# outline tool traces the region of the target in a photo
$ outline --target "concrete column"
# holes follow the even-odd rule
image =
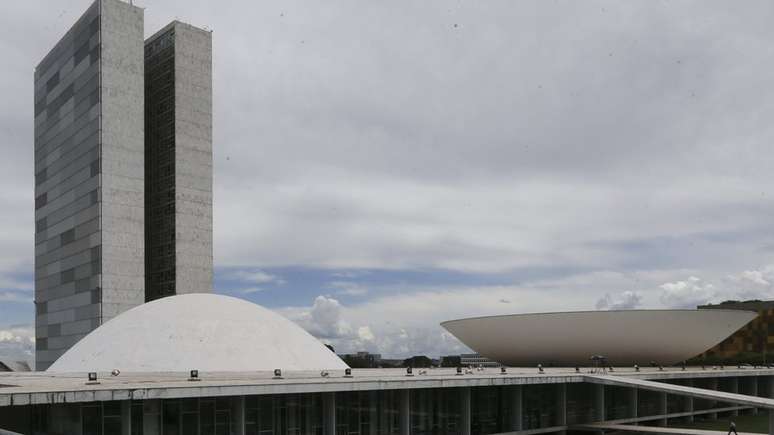
[[[638,392],[637,388],[629,388],[629,417],[634,418],[638,417]]]
[[[719,389],[718,388],[718,379],[716,378],[711,378],[709,381],[708,389],[715,390]],[[716,412],[712,413],[706,414],[707,418],[711,420],[717,420],[717,413]],[[717,407],[717,401],[712,400],[714,401],[710,401],[710,405],[713,409]]]
[[[691,396],[685,396],[686,401],[687,399],[686,407],[686,411],[692,413],[686,419],[688,422],[693,423],[694,421],[694,414],[693,416],[694,408],[694,398]],[[687,382],[687,386],[693,387],[694,383],[692,379],[688,379]]]
[[[567,389],[566,391],[567,383],[562,383],[557,385],[556,398],[556,412],[557,420],[556,424],[560,426],[567,426]],[[567,431],[559,431],[559,435],[565,435]]]
[[[461,401],[460,399],[461,407],[461,435],[471,435],[471,391],[469,387],[461,388]]]
[[[667,399],[667,392],[660,392],[658,400],[659,408],[659,414],[665,417],[661,419],[656,423],[660,426],[667,426],[667,420],[666,416],[668,412]]]
[[[123,400],[121,403],[121,420],[122,424],[121,435],[131,435],[131,400]]]
[[[400,425],[400,435],[410,435],[411,427],[411,417],[410,394],[410,390],[404,389],[399,392],[400,395],[399,398],[400,419],[399,417]]]
[[[378,429],[378,417],[379,413],[378,404],[378,391],[370,391],[369,394],[369,420],[370,422],[369,435],[377,435]]]
[[[738,377],[735,377],[731,378],[731,392],[734,393],[738,393],[739,389],[739,379]],[[739,415],[739,411],[734,409],[731,413],[732,416],[735,417]]]
[[[606,420],[605,411],[605,393],[604,385],[595,385],[595,420],[600,422]]]
[[[757,396],[759,395],[758,390],[758,377],[756,376],[753,376],[749,377],[750,381],[749,380],[750,384],[749,395],[753,396]],[[752,408],[750,411],[751,415],[757,415],[758,411],[758,408]]]
[[[234,435],[245,435],[245,396],[238,396],[233,398],[232,403],[232,411],[233,419]]]
[[[324,435],[336,435],[336,404],[335,393],[331,392],[322,393],[323,405],[323,431]]]
[[[513,431],[518,431],[522,430],[523,424],[522,388],[523,386],[517,385],[510,387],[511,403],[511,414],[510,429]]]

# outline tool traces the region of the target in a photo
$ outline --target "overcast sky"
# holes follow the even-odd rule
[[[769,187],[774,183],[774,3],[767,1],[486,1],[363,2],[359,1],[209,1],[135,0],[145,11],[147,36],[175,18],[214,30],[215,290],[275,308],[341,351],[371,350],[393,357],[458,353],[466,349],[438,326],[441,320],[486,314],[626,308],[693,307],[701,302],[774,297],[774,203]],[[0,46],[4,59],[0,87],[0,354],[30,350],[33,323],[33,68],[92,0],[5,2],[0,21]]]

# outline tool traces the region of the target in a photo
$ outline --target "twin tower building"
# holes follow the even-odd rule
[[[175,20],[145,41],[143,9],[120,0],[96,0],[39,64],[34,72],[35,252],[36,370],[44,370],[70,347],[101,324],[136,305],[169,295],[212,291],[212,33]]]

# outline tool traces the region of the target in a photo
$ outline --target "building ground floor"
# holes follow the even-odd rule
[[[282,434],[359,435],[435,435],[571,433],[590,430],[585,425],[603,422],[618,424],[678,427],[697,420],[732,419],[736,416],[768,411],[757,406],[628,386],[594,383],[569,371],[564,375],[528,376],[489,374],[455,376],[451,374],[406,377],[386,376],[347,378],[260,379],[257,383],[246,375],[240,383],[232,379],[210,383],[130,380],[125,384],[118,383],[87,385],[80,381],[65,385],[53,384],[49,391],[41,391],[40,385],[29,386],[26,391],[0,396],[0,430],[33,435],[278,435]],[[651,379],[663,384],[767,398],[774,398],[774,370],[757,372],[673,372],[668,376],[655,372]],[[12,378],[0,378],[0,383],[13,382]],[[25,387],[9,385],[9,390]]]

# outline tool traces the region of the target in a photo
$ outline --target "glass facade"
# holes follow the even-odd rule
[[[663,424],[666,418],[685,419],[692,408],[688,398],[643,390],[634,390],[621,387],[605,387],[584,383],[465,387],[421,388],[406,390],[384,390],[317,393],[113,401],[8,407],[0,407],[0,427],[22,433],[84,435],[106,435],[124,433],[135,435],[229,435],[242,433],[246,435],[395,435],[407,433],[417,435],[465,434],[482,435],[522,431],[541,433],[564,430],[569,426],[597,421],[602,410],[595,408],[604,402],[604,420],[638,421],[642,424]],[[695,417],[713,419],[723,412],[706,412],[723,408],[729,405],[717,402],[713,408],[703,408],[709,403],[694,399]],[[694,380],[695,385],[704,385],[705,380]],[[604,393],[604,400],[596,395]]]
[[[101,241],[99,236],[100,159],[100,10],[95,2],[35,70],[35,250],[36,354],[38,369],[45,369],[62,353],[99,324]]]

